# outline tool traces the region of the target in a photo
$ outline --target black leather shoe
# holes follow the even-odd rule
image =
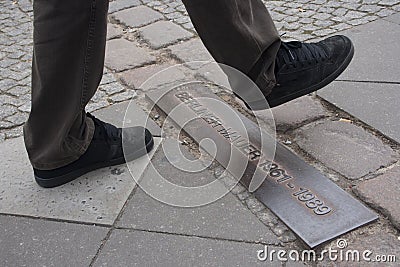
[[[350,39],[341,35],[337,35],[326,39],[316,43],[286,42],[282,42],[281,46],[277,54],[275,65],[275,75],[277,83],[270,93],[265,96],[268,103],[271,108],[282,104],[320,89],[332,82],[343,72],[352,60],[354,53],[354,48]],[[253,103],[245,103],[248,108],[255,110],[269,108],[265,106],[265,101],[257,101]]]
[[[146,129],[140,126],[133,127],[122,129],[101,121],[88,113],[87,115],[93,120],[95,127],[93,138],[86,152],[76,161],[65,166],[51,170],[40,170],[34,169],[34,176],[37,183],[41,186],[46,188],[50,188],[59,186],[69,182],[93,170],[109,166],[119,165],[138,158],[146,154],[153,148],[154,142],[151,133]],[[125,159],[122,143],[122,133],[124,136],[124,145],[126,158]]]

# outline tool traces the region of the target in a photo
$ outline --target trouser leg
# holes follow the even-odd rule
[[[182,0],[200,37],[207,48],[216,61],[233,67],[248,75],[264,90],[264,94],[272,89],[276,82],[274,72],[274,64],[277,52],[280,46],[280,38],[275,26],[265,5],[259,0]],[[259,76],[257,75],[263,69],[263,75]]]
[[[93,122],[86,115],[84,110],[86,105],[95,92],[101,79],[103,70],[107,23],[108,0],[34,0],[34,36],[32,76],[32,106],[29,118],[24,127],[25,144],[33,167],[44,170],[57,168],[68,164],[79,158],[86,150],[91,140],[94,130]]]

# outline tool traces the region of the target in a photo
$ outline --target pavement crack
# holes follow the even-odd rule
[[[159,234],[172,235],[184,237],[200,238],[204,239],[220,241],[243,243],[255,245],[271,245],[278,246],[282,247],[283,246],[279,243],[275,243],[260,241],[256,241],[242,240],[226,238],[209,236],[204,235],[188,234],[182,233],[166,232],[168,231],[151,230],[138,228],[120,227],[116,227],[115,230],[120,230],[137,231],[151,233]]]

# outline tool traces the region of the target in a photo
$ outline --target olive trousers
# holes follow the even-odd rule
[[[32,78],[32,103],[30,116],[24,127],[24,140],[32,166],[37,169],[49,170],[64,166],[76,160],[85,152],[91,141],[94,131],[94,123],[86,116],[85,107],[96,91],[102,77],[104,62],[107,26],[108,0],[34,0],[34,35]],[[264,4],[259,0],[182,0],[197,31],[204,44],[216,61],[233,67],[250,76],[262,56],[265,72],[257,78],[263,80],[264,90],[269,91],[275,85],[274,68],[275,57],[280,45],[280,39],[274,24]]]

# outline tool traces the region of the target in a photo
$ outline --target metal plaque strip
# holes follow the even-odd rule
[[[217,95],[209,93],[209,89],[200,84],[181,85],[169,91],[154,90],[147,93],[147,98],[154,103],[190,136],[198,143],[205,138],[212,139],[217,146],[215,158],[225,168],[234,161],[240,163],[244,161],[248,163],[243,175],[237,177],[248,189],[251,182],[251,177],[263,176],[265,178],[260,186],[253,194],[270,209],[311,248],[316,246],[377,219],[377,215],[330,180],[317,170],[308,164],[284,146],[274,141],[275,148],[266,140],[266,148],[260,149],[263,138],[267,138],[258,125],[231,107],[232,112],[238,116],[245,126],[249,145],[240,148],[233,138],[227,138],[225,130],[231,128],[228,121],[218,121],[216,105],[209,101],[203,101],[204,98],[214,99],[223,102]],[[233,176],[239,176],[231,165],[229,169]],[[274,157],[267,151],[276,149]],[[179,112],[173,111],[179,104]],[[267,156],[262,159],[261,154],[265,154]],[[236,153],[235,149],[242,153]]]

